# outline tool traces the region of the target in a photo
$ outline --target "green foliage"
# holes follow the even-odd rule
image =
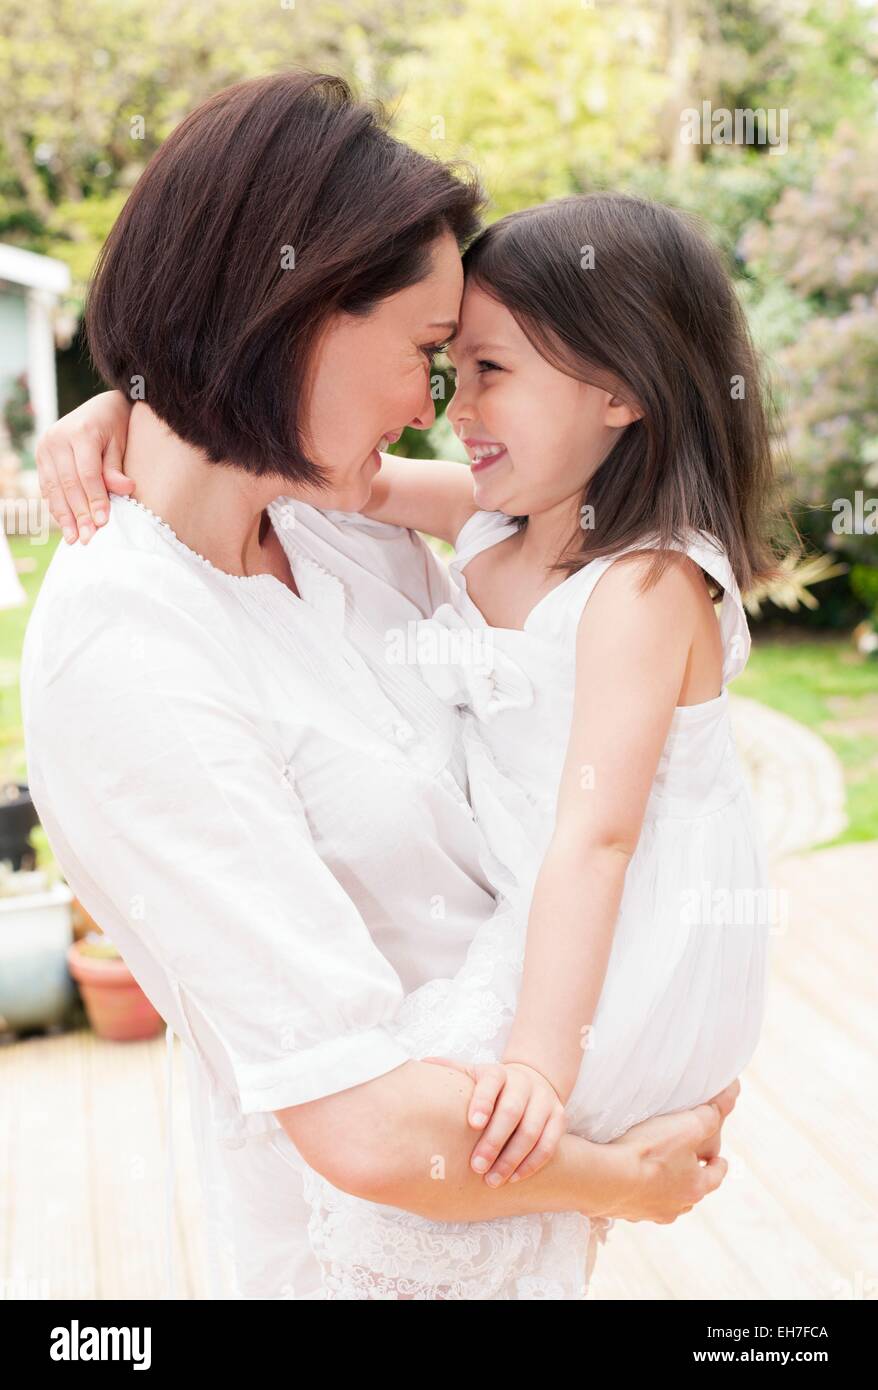
[[[800,529],[810,541],[860,565],[851,574],[851,591],[863,603],[864,581],[854,582],[854,574],[878,563],[878,536],[870,527],[865,504],[878,489],[878,133],[843,122],[827,144],[810,188],[786,188],[764,223],[755,223],[743,237],[742,247],[756,284],[766,287],[760,312],[777,349],[776,366],[786,428],[785,449],[793,467],[795,496],[801,506]],[[771,304],[782,307],[782,323],[772,322]]]
[[[78,305],[99,248],[131,187],[156,149],[180,120],[206,97],[238,80],[294,66],[341,72],[379,91],[386,90],[387,65],[407,47],[406,33],[432,9],[429,0],[355,0],[313,4],[278,1],[256,7],[241,0],[169,0],[56,0],[48,7],[25,0],[4,0],[0,50],[0,238],[66,261],[76,279],[74,303]]]
[[[663,109],[668,85],[663,69],[660,26],[647,6],[606,4],[589,9],[572,0],[478,0],[473,4],[434,12],[436,17],[414,33],[414,50],[394,66],[391,77],[401,92],[399,132],[413,144],[446,158],[463,156],[475,162],[491,195],[493,215],[593,186],[598,181],[617,180],[643,160],[662,157],[663,139],[655,114]]]
[[[851,575],[851,588],[857,597],[878,620],[878,567],[861,564],[852,566]]]
[[[878,839],[878,700],[874,664],[855,651],[849,641],[834,636],[820,640],[785,640],[783,635],[776,641],[756,640],[746,670],[733,682],[733,693],[756,699],[810,727],[829,743],[841,761],[845,786],[848,824],[837,843]]]
[[[878,134],[874,130],[860,131],[848,121],[842,123],[822,150],[823,155],[810,188],[786,186],[766,222],[753,225],[744,239],[743,250],[747,260],[761,277],[777,276],[797,295],[811,302],[824,313],[840,312],[849,307],[855,295],[872,293],[878,286]]]
[[[44,544],[35,536],[8,536],[10,549],[14,559],[24,566],[19,575],[26,594],[26,604],[0,611],[0,777],[4,781],[26,780],[19,679],[21,654],[26,626],[46,570],[60,541],[59,532],[51,531]]]
[[[730,146],[714,148],[710,158],[673,166],[643,164],[633,171],[626,185],[626,191],[662,201],[700,217],[705,230],[726,254],[738,274],[747,273],[739,247],[741,236],[752,223],[764,220],[787,187],[810,187],[817,163],[814,147],[793,148],[782,158],[768,157],[751,149]]]
[[[62,881],[62,875],[48,840],[45,830],[40,823],[31,829],[28,839],[29,844],[34,853],[36,871],[45,873],[48,886],[52,886]]]
[[[25,373],[21,374],[14,381],[8,392],[3,409],[3,417],[12,447],[18,453],[34,431],[34,415]]]
[[[833,533],[831,502],[878,486],[878,299],[878,29],[873,6],[856,0],[541,0],[288,0],[255,7],[243,0],[54,0],[49,8],[24,0],[4,0],[4,26],[0,36],[0,239],[65,260],[73,275],[72,309],[77,313],[99,249],[142,169],[173,127],[206,96],[237,80],[294,65],[343,73],[360,90],[385,101],[401,137],[439,158],[473,160],[491,196],[489,218],[557,196],[608,186],[657,198],[699,215],[729,260],[759,348],[776,363],[776,392],[786,411],[786,448],[806,539],[845,563],[875,564],[868,537]],[[789,118],[789,148],[783,153],[756,146],[683,143],[682,114],[706,101],[715,109],[784,110]],[[428,432],[406,431],[397,448],[413,454],[460,455],[444,413],[449,392],[436,400],[437,424]],[[845,580],[822,585],[817,620],[850,621],[860,615]]]

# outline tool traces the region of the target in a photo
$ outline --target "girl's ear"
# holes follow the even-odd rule
[[[623,428],[637,420],[642,418],[643,411],[625,401],[620,396],[612,395],[607,398],[605,417],[605,424],[611,428]]]

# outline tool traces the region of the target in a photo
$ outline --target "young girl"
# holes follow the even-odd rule
[[[480,1064],[469,1119],[483,1132],[472,1162],[492,1182],[523,1179],[547,1162],[566,1126],[595,1141],[609,1141],[643,1118],[701,1103],[738,1075],[752,1057],[762,1023],[768,934],[766,862],[730,725],[727,685],[746,665],[750,642],[740,591],[775,571],[764,535],[772,473],[759,376],[740,309],[718,257],[688,219],[660,205],[612,194],[560,199],[499,220],[468,249],[461,330],[449,348],[458,383],[448,414],[472,465],[383,458],[367,515],[451,540],[456,599],[406,633],[387,633],[387,660],[415,660],[434,691],[461,708],[471,804],[490,847],[500,910],[477,935],[459,974],[408,995],[394,1028],[416,1055]],[[597,1246],[612,1223],[568,1213],[450,1226],[343,1194],[308,1170],[312,1241],[330,1298],[514,1299],[584,1297]]]

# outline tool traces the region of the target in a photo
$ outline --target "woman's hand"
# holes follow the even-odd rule
[[[629,1156],[632,1162],[630,1184],[603,1214],[629,1221],[650,1221],[668,1225],[722,1183],[729,1165],[719,1154],[722,1125],[733,1108],[740,1091],[740,1083],[737,1079],[709,1101],[692,1109],[651,1118],[635,1126],[606,1146]]]
[[[48,501],[50,513],[61,528],[65,540],[69,545],[79,539],[86,543],[109,518],[109,492],[128,495],[134,491],[135,483],[120,470],[126,444],[131,404],[120,391],[110,391],[99,394],[65,416],[42,435],[36,448],[36,462],[42,496]]]
[[[473,1150],[470,1161],[473,1170],[484,1175],[489,1186],[497,1187],[506,1181],[518,1181],[539,1171],[551,1158],[567,1128],[564,1104],[547,1078],[534,1068],[522,1062],[465,1064],[447,1058],[427,1057],[419,1060],[453,1066],[469,1075],[476,1082],[468,1111],[469,1124],[485,1131]]]

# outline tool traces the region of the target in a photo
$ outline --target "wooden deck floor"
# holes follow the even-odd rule
[[[599,1256],[592,1287],[594,1298],[827,1299],[878,1297],[878,1182],[875,1163],[878,1030],[875,995],[878,919],[876,908],[878,844],[848,846],[783,860],[774,865],[773,883],[788,894],[788,930],[772,938],[772,964],[765,1025],[757,1053],[744,1075],[738,1103],[723,1132],[730,1170],[721,1189],[671,1226],[618,1224]]]
[[[595,1299],[872,1298],[878,1297],[878,1200],[875,1175],[878,1018],[875,1010],[878,844],[845,847],[781,860],[774,868],[774,884],[788,893],[789,927],[773,937],[770,992],[764,1033],[725,1136],[730,1172],[720,1192],[669,1227],[618,1224],[599,1256],[590,1295]],[[164,1037],[144,1044],[105,1044],[86,1031],[23,1041],[0,1048],[0,1298],[164,1298],[165,1154]],[[177,1042],[175,1093],[177,1172],[175,1255],[179,1298],[207,1298],[205,1256],[183,1068]]]

